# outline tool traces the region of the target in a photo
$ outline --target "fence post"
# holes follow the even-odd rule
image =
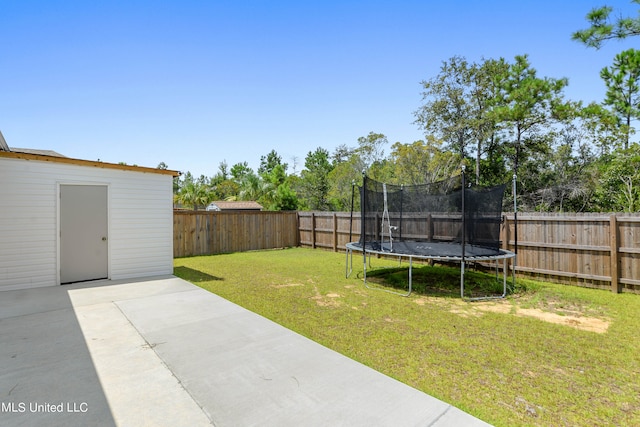
[[[333,214],[333,251],[337,253],[338,241],[338,230],[337,215],[335,211]]]
[[[311,214],[311,232],[312,248],[315,249],[316,247],[316,233],[315,235],[316,224],[315,215],[313,211]]]
[[[509,227],[510,227],[509,222],[509,218],[507,214],[503,214],[503,222],[502,226],[501,235],[502,248],[505,250],[509,250],[509,240],[510,236]],[[505,268],[511,269],[511,264],[512,258],[506,260]]]
[[[506,214],[502,214],[502,218],[500,230],[500,245],[501,249],[507,249],[508,251],[508,247],[506,239],[507,238],[507,234],[506,230],[508,225],[508,219]]]
[[[618,233],[617,216],[613,213],[610,217],[610,259],[611,281],[611,288],[612,292],[616,293],[620,292],[619,280],[618,237]]]
[[[295,234],[294,238],[295,244],[297,246],[301,246],[301,220],[300,216],[299,211],[295,211],[295,215],[296,221],[295,220],[296,226]]]

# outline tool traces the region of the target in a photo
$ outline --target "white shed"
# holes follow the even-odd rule
[[[5,143],[5,149],[0,148],[0,290],[23,289],[102,279],[115,280],[169,274],[173,274],[173,179],[179,172],[173,171],[67,158],[52,152],[13,149],[8,151]]]

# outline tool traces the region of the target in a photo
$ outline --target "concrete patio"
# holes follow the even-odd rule
[[[0,426],[206,426],[483,426],[487,424],[454,407],[384,375],[187,282],[172,276],[144,280],[119,282],[111,281],[56,287],[0,292]]]

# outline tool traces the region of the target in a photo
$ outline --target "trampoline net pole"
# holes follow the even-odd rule
[[[402,241],[402,235],[403,215],[403,203],[404,189],[404,185],[402,185],[400,189],[400,208],[399,227],[399,241]]]
[[[354,203],[355,193],[355,181],[352,181],[352,191],[351,204],[350,219],[349,238],[349,242],[352,242],[353,221]]]
[[[353,222],[354,203],[355,191],[355,181],[352,181],[352,189],[351,206],[350,215],[349,232],[349,236],[348,243],[352,242]],[[346,277],[349,277],[353,269],[352,250],[346,247]],[[351,261],[351,265],[349,265],[349,261]]]
[[[515,254],[513,262],[513,272],[512,270],[513,278],[513,287],[515,290],[516,280],[517,257],[518,251],[518,232],[517,209],[517,176],[514,172],[513,176],[512,189],[513,195],[514,217],[514,252]]]
[[[366,217],[367,195],[367,177],[363,170],[363,184],[361,190],[361,233],[360,240],[362,248],[363,256],[363,262],[365,274],[365,284],[366,282],[366,245],[367,241],[366,228]]]
[[[461,298],[464,298],[464,281],[465,259],[466,233],[466,222],[465,199],[466,190],[465,171],[465,167],[463,164],[461,177],[462,181],[461,203],[462,225],[462,234],[461,263]]]
[[[384,243],[385,221],[385,217],[387,221],[387,226],[389,230],[390,245],[392,245],[391,241],[390,230],[390,222],[388,209],[387,194],[386,183],[383,183],[383,211],[381,223],[381,247],[384,251]],[[392,246],[390,246],[390,247],[392,251]]]

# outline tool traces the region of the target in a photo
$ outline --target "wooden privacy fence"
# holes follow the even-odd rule
[[[517,272],[557,282],[589,287],[608,288],[615,292],[626,291],[640,293],[640,214],[562,214],[518,213]],[[360,236],[360,213],[354,213],[352,222],[350,212],[190,212],[174,211],[174,257],[179,257],[298,246],[344,251],[348,241],[357,241]],[[501,233],[502,248],[515,251],[515,226],[513,213],[506,213],[502,224]],[[428,221],[421,219],[434,240],[446,239],[446,217],[434,217]]]
[[[640,214],[553,214],[518,214],[518,244],[517,271],[538,276],[563,283],[576,284],[583,286],[603,288],[608,287],[615,292],[625,291],[640,292]],[[503,241],[511,250],[514,246],[514,223],[512,214],[507,216]]]
[[[234,212],[174,211],[174,240],[173,245],[174,257],[180,257],[224,253],[297,246],[299,246],[297,212],[266,212],[258,211]]]
[[[558,282],[589,287],[608,288],[615,292],[625,291],[640,292],[640,214],[564,214],[518,213],[518,239],[516,272]],[[299,212],[299,242],[301,246],[339,251],[345,250],[346,243],[358,240],[360,235],[360,213],[353,213],[353,222],[349,212]],[[504,215],[501,231],[502,248],[515,251],[515,225],[513,212]],[[435,240],[448,238],[438,235],[437,229],[443,230],[442,222],[446,222],[446,218],[433,218],[441,223],[431,237]],[[427,230],[435,230],[429,220]]]

